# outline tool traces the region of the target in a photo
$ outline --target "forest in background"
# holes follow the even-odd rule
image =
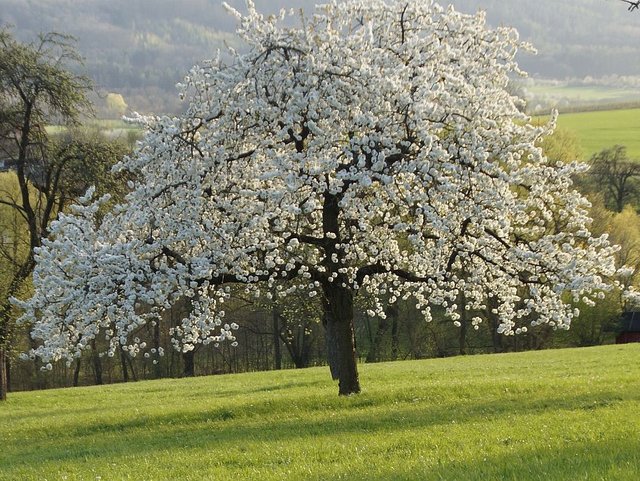
[[[187,56],[213,51],[213,46],[232,40],[229,24],[221,23],[218,31],[213,26],[230,19],[211,2],[201,1],[185,2],[178,7],[168,2],[133,2],[129,6],[120,1],[98,7],[98,2],[45,1],[37,2],[13,1],[16,16],[6,22],[14,24],[16,36],[30,39],[40,31],[54,30],[69,31],[79,38],[78,47],[86,57],[89,72],[103,92],[121,92],[131,108],[157,112],[176,107],[173,85],[196,60]],[[324,339],[319,311],[306,303],[280,304],[263,299],[245,299],[240,292],[229,317],[241,326],[238,336],[240,343],[237,347],[225,345],[218,349],[213,347],[189,353],[180,353],[170,348],[168,332],[184,314],[179,309],[168,313],[162,323],[148,333],[167,355],[156,364],[150,358],[122,356],[111,358],[87,355],[73,366],[57,365],[52,376],[44,377],[35,363],[20,363],[14,358],[12,375],[14,389],[75,384],[88,384],[154,377],[232,372],[283,367],[303,367],[323,362]],[[595,309],[584,309],[584,314],[569,333],[553,333],[544,328],[516,338],[505,338],[495,335],[495,325],[489,322],[477,330],[463,322],[463,329],[454,328],[442,319],[430,324],[422,323],[413,305],[403,305],[396,311],[390,311],[386,320],[370,318],[366,313],[368,299],[363,299],[356,321],[360,359],[371,361],[429,357],[567,346],[593,345],[612,341],[622,305],[618,296],[613,295]],[[628,242],[624,253],[638,274],[640,267],[637,240],[638,211],[637,181],[627,209],[610,207],[605,199],[594,195],[596,232],[609,231],[617,243]],[[556,142],[546,146],[548,155],[567,160],[577,158],[580,147],[577,142],[560,134]],[[32,31],[18,26],[29,7],[40,12],[30,16]],[[604,184],[583,178],[582,187],[587,194]],[[193,29],[184,28],[187,11],[193,16]],[[111,76],[122,84],[117,89],[106,82]],[[25,336],[15,352],[29,348]],[[628,14],[622,5],[620,13],[635,22],[638,17]],[[126,81],[123,72],[129,72],[138,83]],[[591,18],[590,14],[576,10],[573,14]],[[104,62],[104,71],[94,70],[99,62]],[[127,60],[121,63],[106,61],[110,58]],[[540,2],[540,11],[552,2]],[[508,13],[512,7],[496,5]],[[596,2],[584,2],[583,7],[594,6]],[[104,20],[100,25],[91,21],[95,18]],[[152,29],[163,24],[166,31]],[[52,22],[50,27],[43,24],[45,18]],[[90,36],[91,42],[85,42],[82,35]],[[0,180],[10,182],[7,173]],[[115,20],[115,11],[120,12],[119,20]],[[159,79],[165,79],[165,83],[153,83]],[[136,101],[148,107],[137,107]],[[207,20],[205,12],[213,12]],[[114,65],[122,69],[114,73]],[[166,70],[155,68],[165,64]],[[5,22],[3,6],[1,21]]]
[[[88,75],[94,79],[103,98],[110,92],[122,95],[129,109],[147,113],[176,112],[181,109],[174,87],[192,66],[212,56],[226,44],[238,46],[233,34],[234,19],[226,13],[220,0],[185,0],[178,2],[166,0],[115,0],[107,2],[96,0],[2,0],[0,8],[0,24],[13,26],[16,37],[22,41],[31,41],[41,32],[56,31],[72,34],[78,39],[78,49],[85,58]],[[630,15],[623,3],[613,0],[583,0],[579,2],[560,2],[556,0],[517,1],[483,0],[451,0],[456,8],[467,13],[485,9],[490,24],[514,26],[519,30],[522,39],[532,43],[538,51],[538,55],[522,54],[520,60],[521,66],[535,78],[568,79],[600,78],[607,76],[640,76],[640,32],[638,15]],[[274,12],[286,6],[311,11],[317,0],[256,0],[256,5],[263,12]],[[231,5],[242,9],[243,0],[230,0]]]

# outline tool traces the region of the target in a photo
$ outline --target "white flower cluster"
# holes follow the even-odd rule
[[[225,64],[221,56],[193,69],[178,88],[190,104],[182,117],[145,119],[149,129],[137,153],[120,165],[136,177],[126,202],[98,223],[96,215],[101,201],[86,200],[52,226],[52,236],[38,253],[33,298],[21,304],[41,346],[33,353],[45,360],[71,359],[101,332],[110,341],[110,353],[123,346],[134,355],[144,347],[134,339],[137,330],[180,299],[191,299],[190,313],[173,332],[176,348],[187,352],[199,343],[234,341],[233,326],[225,323],[223,305],[228,296],[227,282],[243,283],[255,293],[263,283],[282,297],[301,290],[330,299],[336,288],[352,294],[363,288],[377,297],[370,314],[384,316],[381,299],[414,299],[428,320],[431,306],[440,305],[455,323],[461,310],[489,310],[500,320],[500,333],[525,332],[527,325],[544,323],[566,329],[576,314],[565,297],[592,299],[609,287],[607,279],[614,274],[613,248],[606,239],[589,236],[588,203],[572,188],[571,175],[583,169],[579,164],[551,164],[534,144],[553,127],[531,127],[506,89],[509,75],[520,74],[513,57],[522,45],[511,28],[487,29],[483,13],[467,16],[429,1],[351,0],[322,6],[299,27],[281,26],[281,17],[262,17],[248,1],[246,16],[233,10],[239,21],[238,33],[248,46],[247,53],[229,52],[233,60]],[[279,280],[294,281],[285,288]],[[457,305],[463,293],[466,305]]]

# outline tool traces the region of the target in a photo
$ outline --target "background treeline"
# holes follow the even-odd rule
[[[73,365],[56,364],[52,373],[43,374],[37,361],[19,360],[19,355],[33,347],[28,326],[15,326],[11,321],[8,358],[11,389],[26,389],[124,381],[171,376],[185,376],[309,366],[323,363],[326,356],[320,306],[302,291],[299,296],[280,299],[268,292],[256,298],[236,286],[228,310],[228,323],[238,323],[237,344],[203,345],[191,352],[176,352],[171,343],[171,331],[187,313],[186,306],[175,306],[156,324],[143,327],[137,335],[146,340],[150,352],[133,357],[121,349],[113,358],[99,354],[107,348],[100,339]],[[133,90],[140,88],[140,102],[149,102],[150,110],[162,110],[159,103],[176,96],[163,90],[173,84],[172,71],[181,74],[196,61],[187,55],[209,56],[215,44],[228,37],[221,30],[229,21],[219,8],[202,1],[172,3],[167,1],[101,2],[77,2],[54,0],[35,2],[4,0],[1,21],[23,26],[13,30],[17,37],[25,36],[30,40],[39,30],[75,28],[91,73],[104,61],[104,73],[94,75],[103,86],[110,82]],[[489,306],[485,312],[469,313],[469,320],[476,315],[485,320],[475,326],[463,317],[458,327],[436,310],[431,323],[424,322],[411,299],[388,305],[384,318],[368,316],[371,300],[360,295],[356,326],[358,356],[368,362],[557,347],[594,345],[613,341],[618,318],[626,306],[619,292],[612,292],[594,308],[577,304],[583,313],[569,332],[554,332],[547,326],[538,326],[519,336],[505,337],[496,334],[497,323]],[[29,182],[27,199],[36,207],[34,214],[40,214],[43,198],[61,199],[38,227],[44,236],[51,214],[63,210],[92,183],[121,195],[127,179],[112,179],[109,168],[134,147],[135,131],[121,132],[121,137],[71,129],[52,129],[47,106],[43,104],[34,142],[41,147],[25,156],[30,170],[22,175]],[[622,147],[612,147],[592,157],[592,172],[574,180],[579,189],[592,199],[593,233],[607,233],[620,245],[619,262],[631,268],[624,283],[635,286],[640,265],[640,169]],[[19,180],[9,161],[0,177],[0,255],[0,292],[3,300],[12,295],[28,297],[30,282],[21,283],[18,291],[6,283],[35,249],[39,233],[32,235],[21,214]],[[543,148],[551,159],[568,161],[581,157],[578,143],[573,135],[561,130],[545,141]],[[17,132],[8,116],[1,119],[3,162],[22,158],[13,151]],[[106,109],[115,115],[135,106],[131,97],[112,92],[103,95]],[[48,192],[39,180],[47,169],[57,169],[64,174],[56,191]],[[586,1],[570,12],[576,22],[593,18],[597,3]],[[532,20],[556,21],[541,14],[567,6],[544,1],[537,2]],[[18,96],[7,95],[0,107],[15,116]],[[516,13],[514,6],[495,5],[495,11]],[[123,82],[126,72],[143,77],[135,81]],[[170,65],[160,76],[156,67],[145,70],[148,65]],[[71,106],[74,102],[76,89],[69,89]],[[67,163],[67,158],[77,159],[79,166]],[[280,6],[273,1],[267,6],[272,9]],[[10,61],[5,67],[12,70],[16,65]],[[115,63],[122,70],[112,70]],[[92,38],[86,43],[83,34]],[[268,2],[257,2],[261,8]]]
[[[303,292],[281,299],[276,293],[288,286],[283,285],[257,296],[240,286],[232,286],[231,300],[226,305],[226,322],[240,325],[236,333],[237,343],[225,342],[218,345],[198,345],[194,351],[180,352],[171,343],[171,332],[188,313],[188,303],[180,303],[167,311],[156,324],[142,327],[135,335],[147,342],[146,352],[133,356],[121,349],[112,357],[101,354],[108,348],[104,340],[98,340],[73,364],[56,363],[52,372],[43,373],[37,361],[20,359],[20,354],[33,347],[28,326],[15,326],[9,357],[9,386],[14,390],[133,381],[143,379],[215,374],[286,368],[299,368],[324,364],[326,358],[322,310],[316,299]],[[465,313],[457,326],[435,309],[432,322],[426,323],[411,298],[386,305],[384,318],[369,316],[372,301],[365,293],[357,297],[356,330],[358,356],[362,362],[371,362],[564,347],[597,345],[614,341],[620,316],[626,307],[619,291],[612,291],[595,307],[576,304],[583,314],[573,322],[571,331],[555,331],[546,325],[530,328],[527,333],[508,337],[497,334],[498,323],[489,303],[485,311]],[[618,254],[619,263],[630,267],[629,276],[623,280],[626,285],[638,285],[640,267],[640,163],[628,158],[625,147],[613,146],[590,158],[591,170],[575,180],[576,186],[592,200],[593,233],[608,233],[621,248]],[[6,206],[0,206],[0,221],[3,231],[0,271],[5,279],[12,268],[11,261],[24,246],[27,231],[19,215]],[[551,159],[566,161],[579,157],[579,143],[570,132],[559,130],[544,141],[543,148]],[[131,136],[110,139],[95,133],[92,142],[115,142],[121,155],[133,148]],[[6,193],[15,189],[15,174],[10,170],[0,175],[1,189]],[[69,135],[64,131],[50,135],[50,141],[54,146]],[[103,185],[107,174],[98,172],[92,176]],[[484,321],[475,325],[469,320],[477,315]],[[20,296],[28,296],[30,287],[26,284]],[[125,186],[111,185],[110,190],[121,191]]]
[[[18,353],[30,349],[27,326],[23,326],[14,347],[10,369],[12,390],[119,382],[154,378],[204,375],[287,368],[300,368],[324,364],[326,356],[321,306],[305,292],[279,300],[276,288],[257,297],[240,286],[233,286],[231,299],[226,307],[228,323],[238,323],[237,343],[226,342],[219,345],[200,345],[193,351],[181,352],[173,348],[170,332],[188,313],[187,303],[179,304],[168,310],[158,323],[141,328],[137,335],[147,341],[147,354],[130,355],[123,350],[112,357],[100,354],[108,346],[100,340],[74,364],[56,363],[52,372],[42,373],[38,361],[18,361]],[[571,331],[556,331],[545,325],[530,328],[528,332],[508,337],[497,334],[498,323],[489,304],[485,311],[463,315],[457,327],[436,308],[431,322],[425,322],[411,298],[386,305],[385,319],[368,315],[372,300],[364,294],[357,298],[356,329],[358,356],[362,362],[372,362],[565,347],[588,346],[614,342],[620,316],[626,307],[619,291],[613,291],[593,308],[579,302],[575,304],[581,311],[581,316],[573,322]],[[618,254],[619,262],[631,268],[624,283],[637,285],[640,266],[640,164],[628,159],[624,147],[616,146],[593,155],[591,172],[575,179],[577,187],[592,199],[593,233],[608,233],[621,248]],[[550,158],[567,161],[578,156],[579,145],[571,133],[560,130],[543,143]],[[484,320],[475,325],[469,320],[477,315]],[[622,177],[627,179],[624,185],[619,184]]]
[[[237,46],[233,37],[234,19],[226,13],[219,0],[185,0],[178,2],[167,0],[115,0],[107,2],[96,0],[3,0],[0,9],[0,24],[13,25],[18,40],[31,41],[42,31],[60,31],[77,36],[79,50],[85,58],[89,76],[95,79],[102,97],[112,91],[122,95],[130,109],[145,112],[175,112],[181,108],[173,89],[191,66],[215,55],[225,42]],[[640,32],[637,15],[629,15],[622,3],[615,0],[583,0],[576,2],[549,0],[526,1],[476,0],[451,0],[457,9],[467,12],[485,9],[491,25],[509,25],[517,28],[523,40],[530,41],[539,51],[538,55],[523,54],[520,58],[522,66],[533,76],[558,79],[606,76],[612,74],[640,76],[640,64],[634,60],[640,57]],[[257,0],[256,5],[261,11],[273,12],[285,7],[312,9],[316,0]],[[242,8],[243,0],[232,0],[229,4]],[[107,110],[102,114],[114,114]]]
[[[22,342],[17,343],[10,368],[10,387],[14,390],[23,390],[132,381],[144,379],[206,375],[277,369],[301,368],[325,364],[326,354],[320,307],[304,297],[272,302],[264,298],[248,301],[239,293],[228,306],[227,321],[239,324],[236,334],[237,343],[225,342],[218,345],[199,345],[193,352],[181,352],[173,348],[169,334],[171,327],[178,325],[186,311],[179,306],[167,311],[161,322],[139,329],[139,338],[147,340],[147,355],[130,356],[124,349],[111,358],[98,352],[106,349],[106,343],[99,341],[77,361],[69,366],[62,362],[55,364],[52,371],[42,372],[40,362],[18,360],[18,350],[29,348],[29,338],[26,331],[21,334]],[[385,319],[368,316],[364,307],[356,315],[357,350],[361,362],[418,359],[470,354],[509,352],[564,347],[597,345],[614,341],[616,323],[622,310],[615,295],[593,308],[582,306],[583,314],[567,332],[554,331],[547,326],[532,327],[527,333],[509,337],[496,334],[497,322],[489,312],[484,312],[484,322],[475,326],[463,317],[459,328],[441,314],[435,311],[433,321],[426,323],[411,300],[387,306]],[[359,298],[360,303],[366,304],[366,298]]]

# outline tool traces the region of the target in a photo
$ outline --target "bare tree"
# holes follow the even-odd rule
[[[640,164],[628,159],[625,146],[617,145],[611,148],[602,150],[591,158],[591,174],[598,190],[604,191],[606,207],[617,212],[621,212],[626,204],[637,198],[640,188],[638,181],[640,177]]]
[[[628,0],[620,0],[622,1],[628,5],[628,10],[631,11],[638,10],[640,7],[640,0],[636,1]]]
[[[61,210],[71,202],[99,177],[108,175],[110,169],[104,165],[105,159],[119,158],[125,152],[112,142],[87,135],[80,136],[71,134],[83,114],[92,112],[87,96],[92,87],[91,81],[86,77],[72,72],[71,68],[82,62],[74,47],[74,39],[55,33],[42,34],[35,43],[24,44],[15,40],[8,29],[0,29],[0,157],[6,169],[11,170],[16,190],[0,190],[0,204],[16,212],[24,224],[25,248],[7,260],[12,267],[11,271],[6,277],[6,287],[0,300],[0,400],[4,400],[8,389],[6,366],[12,324],[13,308],[10,299],[19,293],[32,273],[35,264],[34,253],[48,233],[49,225]],[[47,128],[52,123],[66,127],[66,133],[53,136],[48,133]]]

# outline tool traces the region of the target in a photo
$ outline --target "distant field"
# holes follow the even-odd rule
[[[626,146],[630,158],[640,160],[640,109],[622,109],[620,110],[612,110],[574,113],[560,114],[558,121],[558,126],[574,132],[577,136],[583,151],[584,160],[588,159],[595,153],[617,144]]]
[[[572,105],[610,103],[622,103],[640,100],[640,90],[629,87],[618,88],[603,86],[591,85],[587,86],[571,85],[546,85],[535,85],[526,87],[529,94],[533,96],[533,102],[537,99],[545,99],[549,102],[564,102]]]
[[[101,131],[114,138],[122,138],[126,139],[131,138],[136,138],[140,136],[142,132],[141,128],[137,125],[125,122],[121,120],[100,119],[90,121],[82,126],[89,129],[96,129]],[[55,125],[49,125],[46,129],[49,134],[57,134],[65,131],[66,127],[63,127]]]
[[[361,366],[364,393],[348,398],[339,398],[326,368],[232,375],[11,394],[8,402],[0,407],[0,480],[244,480],[545,480],[638,480],[640,461],[640,344],[390,363]]]
[[[589,159],[594,153],[617,144],[627,146],[630,158],[640,160],[640,108],[624,109],[560,114],[558,123],[559,127],[573,131],[577,136],[583,151],[584,160]],[[99,120],[87,126],[97,128],[114,137],[129,138],[138,138],[142,133],[138,126],[126,123],[120,120]],[[51,133],[57,133],[61,131],[61,127],[51,126],[47,130]],[[544,121],[546,117],[534,117],[534,122]]]

